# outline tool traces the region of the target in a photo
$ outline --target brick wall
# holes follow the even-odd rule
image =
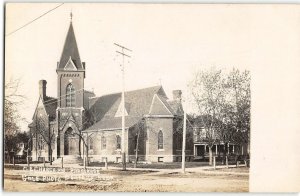
[[[117,149],[117,135],[122,136],[121,130],[115,130],[109,131],[102,131],[91,133],[88,134],[93,134],[89,137],[93,139],[93,145],[92,149],[89,150],[89,156],[92,157],[92,161],[103,161],[103,158],[107,157],[109,162],[116,162],[118,159],[120,162],[121,154],[121,149]],[[129,131],[125,130],[125,151],[128,156],[128,132]],[[101,141],[102,136],[106,138],[106,148],[104,149],[102,145],[102,139]],[[122,141],[121,144],[122,146]],[[90,147],[90,142],[89,145]]]
[[[148,118],[146,119],[147,129],[146,152],[146,157],[147,161],[152,162],[158,162],[159,160],[165,162],[172,162],[173,160],[173,118],[160,118],[156,117],[158,118]],[[161,129],[163,133],[163,149],[158,149],[158,133]]]
[[[66,107],[66,99],[65,101],[66,89],[67,85],[71,82],[69,81],[72,80],[72,84],[75,89],[76,92],[75,97],[75,103],[76,103],[75,107],[83,107],[84,105],[84,97],[83,93],[84,83],[84,72],[82,71],[73,72],[59,71],[57,77],[58,75],[58,97],[61,97],[62,95],[62,99],[59,99],[58,102],[58,107]]]

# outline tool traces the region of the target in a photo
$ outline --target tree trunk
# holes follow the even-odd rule
[[[139,142],[139,139],[140,131],[138,131],[136,144],[136,148],[135,151],[136,149],[135,156],[134,168],[137,168],[138,155],[138,151],[139,147],[138,149]]]
[[[50,165],[52,165],[52,148],[50,148]]]
[[[79,154],[80,158],[82,158],[81,153],[81,144],[82,140],[81,142],[81,137],[79,137]]]
[[[88,156],[89,158],[88,153],[88,145],[86,145],[86,165],[88,166],[89,165],[89,161]]]
[[[213,157],[212,146],[208,146],[209,148],[209,165],[210,165],[214,164],[212,162]]]

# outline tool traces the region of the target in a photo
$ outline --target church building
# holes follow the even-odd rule
[[[121,102],[122,93],[117,93],[105,95],[98,97],[92,92],[85,90],[86,64],[81,60],[77,45],[72,21],[71,21],[63,48],[60,60],[57,64],[57,98],[47,96],[46,89],[47,82],[44,80],[39,80],[39,97],[37,105],[33,115],[32,121],[29,125],[30,131],[33,137],[32,160],[50,160],[51,156],[53,161],[64,157],[64,160],[78,160],[88,154],[90,161],[100,162],[106,159],[111,162],[121,162],[121,144],[122,116],[123,108]],[[125,149],[127,161],[133,161],[137,155],[139,161],[152,162],[172,162],[181,160],[182,128],[183,109],[181,102],[181,90],[174,90],[172,99],[168,98],[162,86],[154,86],[141,89],[125,92]],[[187,133],[187,140],[186,155],[188,158],[193,156],[193,133]]]

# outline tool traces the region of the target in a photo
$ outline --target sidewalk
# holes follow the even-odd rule
[[[214,166],[203,166],[199,167],[187,168],[185,170],[186,172],[199,173],[207,174],[222,175],[226,174],[233,175],[249,175],[249,173],[243,172],[223,171],[218,170],[221,169],[225,169],[228,167],[225,165],[217,165],[215,171],[213,167]],[[182,169],[181,168],[175,169],[166,169],[146,168],[127,168],[127,170],[132,171],[154,171],[155,173],[144,174],[147,175],[157,175],[173,173],[181,173]],[[105,169],[105,167],[88,167],[88,166],[85,168],[92,169],[99,169],[104,171],[115,170],[122,170],[122,168],[108,165],[108,170]],[[82,169],[85,167],[78,164],[63,164],[64,168],[77,168]],[[44,167],[44,163],[36,163],[34,164],[30,164],[30,167]],[[46,163],[45,166],[48,167],[61,167],[61,164],[57,164],[50,165],[50,163]],[[25,164],[16,164],[16,166],[26,167],[29,165]],[[236,168],[236,165],[229,165],[228,168]],[[245,167],[245,165],[241,165],[238,167]],[[12,166],[14,164],[4,164]]]

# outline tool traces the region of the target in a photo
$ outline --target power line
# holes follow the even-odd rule
[[[61,3],[61,4],[49,10],[43,14],[32,20],[24,25],[13,31],[5,35],[5,36],[9,36],[25,27],[30,24],[42,17],[51,12],[52,11],[53,11],[63,5],[65,3]]]

